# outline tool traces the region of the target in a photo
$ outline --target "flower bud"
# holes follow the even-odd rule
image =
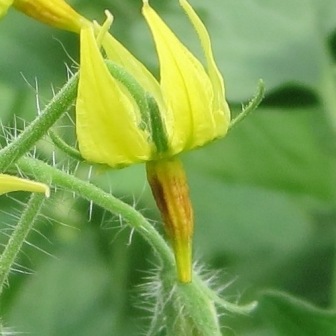
[[[16,0],[12,1],[15,8],[21,11],[27,15],[41,22],[52,26],[58,28],[71,31],[77,33],[79,33],[82,27],[92,24],[90,22],[79,14],[73,9],[63,0]]]

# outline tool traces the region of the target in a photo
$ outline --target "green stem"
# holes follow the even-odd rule
[[[190,335],[194,336],[221,336],[222,334],[220,330],[219,317],[213,300],[210,299],[199,285],[200,279],[195,279],[193,284],[179,285],[177,287],[178,295],[183,299],[181,300],[184,304],[184,308],[188,313],[186,317],[191,320],[186,322],[185,324],[190,327],[185,330],[189,330],[191,325],[194,327]],[[203,287],[206,286],[203,282]]]
[[[163,238],[143,216],[131,206],[123,202],[112,195],[107,193],[90,183],[77,178],[50,166],[36,159],[26,158],[22,158],[17,161],[17,167],[26,174],[36,177],[39,181],[43,181],[45,183],[50,183],[50,179],[54,185],[60,186],[69,191],[74,192],[79,196],[91,201],[114,214],[122,216],[132,228],[136,230],[153,248],[157,253],[165,264],[174,265],[174,258],[171,250]]]
[[[142,121],[140,128],[146,129],[151,134],[151,138],[156,148],[154,153],[163,154],[169,149],[167,136],[163,120],[157,103],[154,97],[141,86],[136,79],[121,66],[111,61],[107,60],[105,63],[112,76],[125,86],[138,105]]]
[[[33,225],[46,196],[38,194],[32,194],[30,199],[23,213],[19,222],[16,226],[3,252],[0,257],[0,295],[2,292],[3,288],[8,276],[12,266],[26,239],[33,226]]]
[[[171,249],[163,238],[156,230],[136,209],[88,182],[83,181],[73,176],[67,174],[36,159],[22,157],[15,165],[24,173],[33,176],[38,180],[45,183],[52,183],[91,201],[114,214],[118,215],[125,219],[129,226],[139,233],[153,248],[162,263],[162,279],[164,290],[168,296],[166,306],[169,304],[173,305],[170,311],[174,311],[179,318],[181,329],[185,326],[190,329],[196,332],[191,335],[210,336],[217,336],[221,335],[218,320],[218,315],[216,311],[215,301],[221,306],[237,313],[245,313],[249,310],[247,307],[237,308],[223,301],[216,300],[217,294],[211,292],[206,282],[202,281],[197,274],[193,275],[193,282],[186,284],[181,284],[176,282],[176,276],[174,256]],[[171,322],[171,329],[176,331],[176,320],[172,317]],[[173,296],[169,296],[171,292],[173,292]],[[253,309],[252,305],[248,308]]]
[[[105,63],[111,75],[121,83],[127,88],[129,94],[132,96],[139,108],[140,113],[142,121],[142,125],[139,126],[146,128],[150,125],[148,108],[146,98],[146,92],[142,86],[138,83],[136,79],[121,66],[109,60],[106,60]]]
[[[77,91],[78,78],[78,74],[75,74],[54,97],[39,116],[22,132],[18,138],[0,151],[0,172],[5,170],[13,163],[30,150],[33,145],[45,135],[48,129],[59,119],[61,115],[69,109],[75,99]]]
[[[195,287],[198,287],[198,292],[202,292],[209,299],[220,307],[229,312],[235,314],[248,314],[254,310],[257,306],[257,301],[253,301],[247,304],[243,305],[234,304],[227,301],[218,296],[218,294],[209,288],[204,281],[202,281],[198,276],[195,280]]]
[[[69,145],[52,130],[48,130],[50,131],[48,133],[52,141],[56,147],[57,147],[66,154],[76,160],[80,161],[84,161],[84,159],[81,155],[79,151],[73,147]]]

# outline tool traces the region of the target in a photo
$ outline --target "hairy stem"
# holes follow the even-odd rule
[[[75,148],[69,145],[60,137],[52,130],[50,129],[48,133],[50,138],[56,147],[57,147],[64,153],[76,160],[80,161],[84,161],[84,160],[79,151]]]
[[[0,172],[5,170],[13,163],[30,150],[33,145],[44,136],[50,127],[60,118],[62,114],[68,110],[75,100],[77,92],[78,74],[75,74],[54,97],[45,108],[41,114],[22,132],[18,138],[0,151]]]
[[[16,165],[20,170],[26,174],[34,177],[41,182],[48,183],[52,183],[91,201],[114,214],[122,217],[128,224],[133,229],[137,232],[151,245],[162,264],[162,282],[164,293],[168,294],[171,307],[165,305],[164,310],[174,311],[176,313],[171,320],[171,330],[175,330],[178,327],[194,330],[194,335],[209,336],[217,336],[221,335],[215,303],[224,308],[235,313],[247,313],[255,307],[255,302],[248,306],[240,307],[220,299],[197,274],[193,274],[193,281],[188,284],[178,283],[173,252],[167,243],[155,228],[136,209],[90,183],[79,179],[75,176],[69,175],[36,159],[26,158],[24,157],[17,161]],[[175,325],[177,321],[174,317],[178,316],[179,326]],[[172,297],[169,293],[173,293]]]
[[[38,160],[29,158],[21,158],[17,163],[18,168],[26,174],[36,177],[37,180],[47,183],[53,182],[52,183],[69,191],[74,192],[79,196],[91,201],[114,214],[119,215],[127,221],[128,225],[139,233],[153,248],[157,253],[162,261],[166,264],[170,265],[174,265],[174,258],[170,248],[162,237],[148,221],[137,211],[131,206],[123,202],[112,195],[107,193],[90,183],[79,179],[71,175],[69,175]]]
[[[35,220],[44,201],[45,197],[44,195],[36,194],[32,194],[30,199],[22,215],[20,220],[16,226],[3,252],[0,257],[0,295],[2,292],[3,288],[13,264],[25,241],[34,224]]]

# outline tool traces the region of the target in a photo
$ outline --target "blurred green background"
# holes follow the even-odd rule
[[[336,278],[335,244],[336,200],[336,79],[335,75],[336,47],[336,6],[334,0],[208,0],[189,0],[207,25],[212,41],[217,62],[225,79],[228,100],[235,116],[254,93],[259,78],[264,78],[267,90],[266,97],[260,108],[245,120],[225,138],[206,147],[183,155],[196,214],[195,258],[209,270],[220,270],[217,281],[219,288],[233,282],[221,292],[227,300],[246,302],[252,299],[260,299],[258,310],[248,316],[239,316],[222,312],[223,335],[264,336],[336,335]],[[150,249],[142,239],[128,229],[121,229],[121,221],[93,205],[91,214],[89,203],[58,190],[46,204],[35,231],[31,234],[2,299],[1,312],[6,325],[12,330],[38,336],[61,335],[144,335],[151,314],[144,310],[148,305],[140,295],[139,286],[152,268],[154,259]],[[66,64],[73,65],[71,58],[78,62],[78,36],[46,27],[11,9],[0,25],[0,115],[2,124],[10,128],[33,119],[37,112],[35,91],[37,82],[41,107],[64,83],[67,76]],[[115,16],[112,32],[157,75],[158,67],[154,46],[140,13],[141,0],[72,0],[70,4],[87,17],[104,21],[103,9],[108,8]],[[149,218],[158,220],[159,216],[145,181],[144,165],[97,174],[91,181],[139,208]],[[175,0],[165,1],[150,1],[182,40],[196,53],[200,52],[196,36]],[[11,226],[15,224],[28,195],[14,194],[0,197],[0,243],[5,244]],[[41,158],[49,161],[53,146],[47,140],[39,144]],[[75,132],[69,121],[64,120],[59,130],[68,140]],[[66,165],[66,158],[57,152],[56,159],[59,166]],[[84,179],[88,179],[88,170],[84,167],[79,171]]]

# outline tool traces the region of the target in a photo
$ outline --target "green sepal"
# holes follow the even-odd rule
[[[140,113],[142,122],[139,126],[141,130],[146,130],[150,135],[150,139],[153,143],[155,147],[155,151],[154,156],[160,156],[168,151],[169,148],[168,143],[168,139],[164,124],[159,107],[154,97],[149,92],[145,91],[135,78],[121,66],[109,60],[105,60],[105,62],[109,71],[114,78],[126,87],[128,91],[138,106]]]

